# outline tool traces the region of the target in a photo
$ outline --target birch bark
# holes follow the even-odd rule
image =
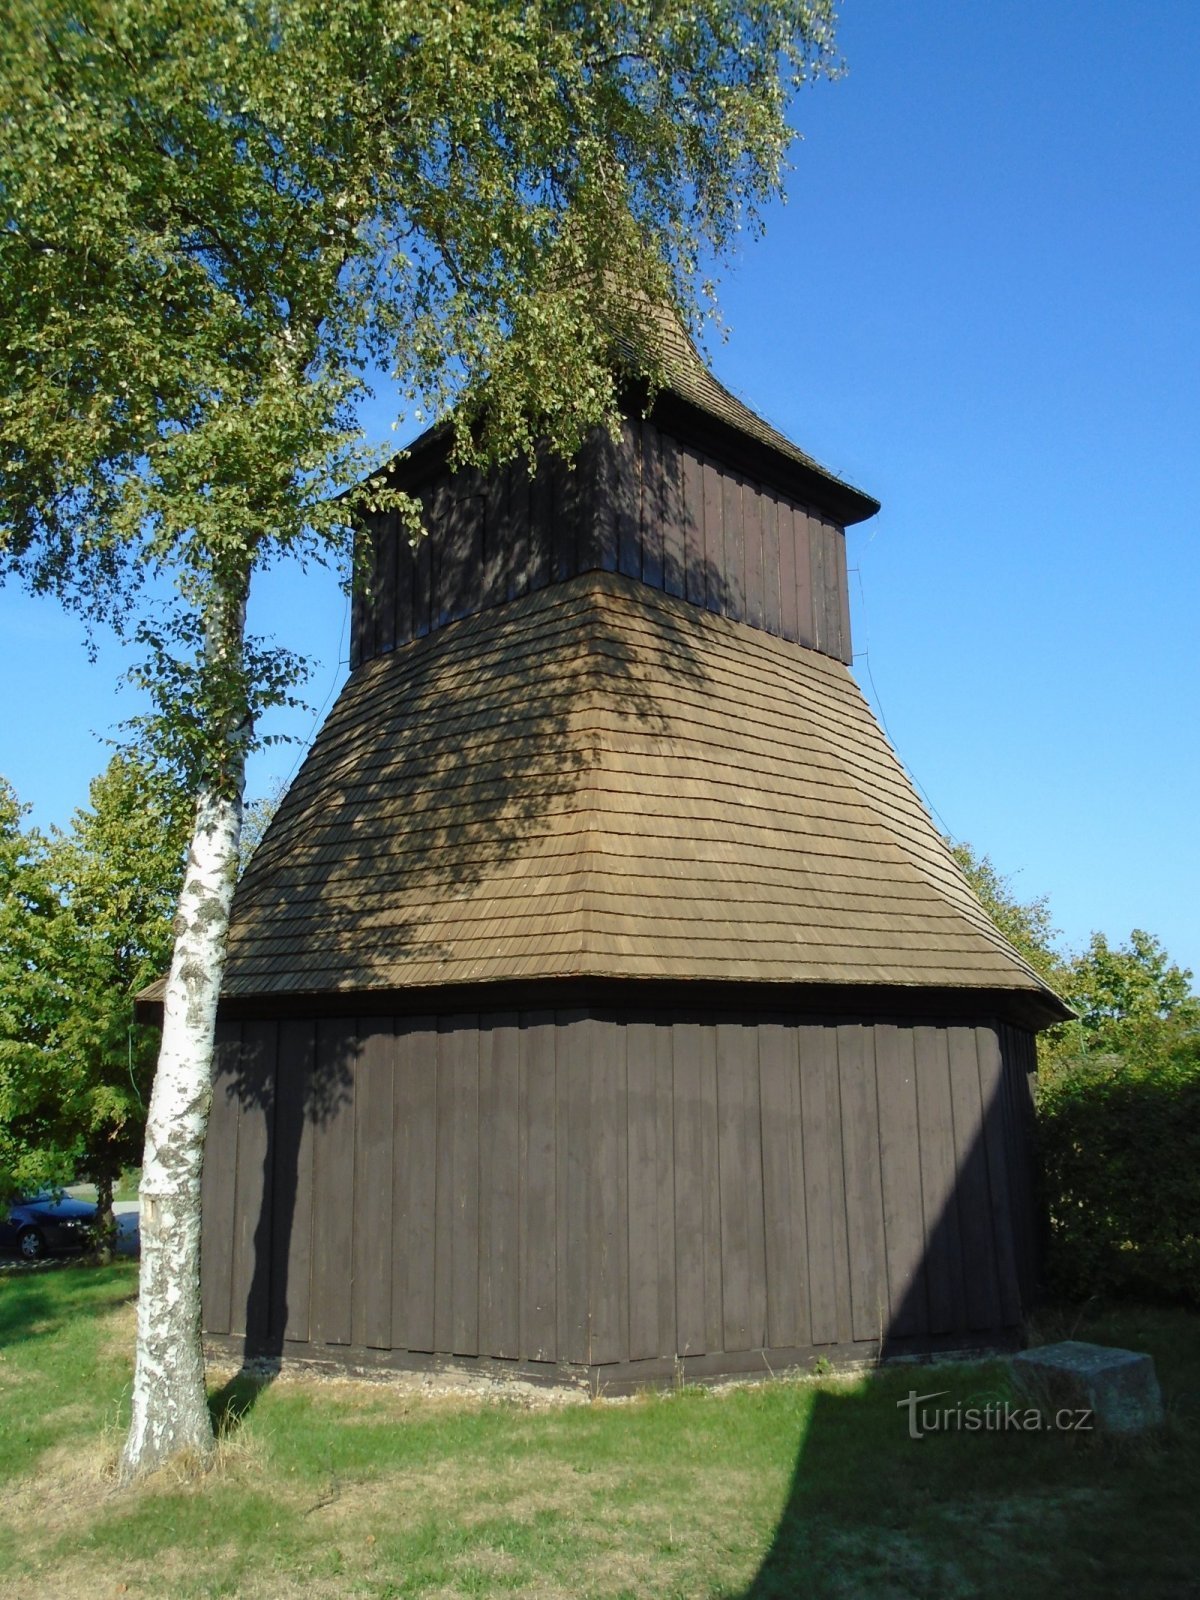
[[[195,823],[175,925],[175,942],[164,1002],[162,1042],[149,1107],[140,1191],[141,1257],[131,1423],[121,1457],[119,1480],[125,1484],[180,1455],[206,1462],[215,1446],[207,1399],[201,1335],[200,1268],[200,1183],[212,1088],[211,1073],[218,999],[223,975],[231,906],[237,873],[248,722],[242,696],[239,706],[227,706],[215,730],[221,757],[212,763],[214,780],[200,786]],[[206,630],[206,669],[227,681],[239,681],[245,622],[245,586],[238,598],[225,596],[212,610]]]

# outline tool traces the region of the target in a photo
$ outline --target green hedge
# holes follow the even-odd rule
[[[1055,1293],[1079,1299],[1094,1294],[1131,1295],[1200,1306],[1200,1057],[1136,1067],[1111,1057],[1057,1074],[1038,1091],[1038,1118],[1042,1168],[1050,1230],[1047,1266],[1048,1287]]]

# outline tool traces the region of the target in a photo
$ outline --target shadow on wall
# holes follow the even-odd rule
[[[897,1440],[923,1448],[908,1432],[938,1407],[983,1406],[1006,1397],[1004,1381],[966,1393],[926,1360],[912,1359],[912,1331],[924,1326],[945,1357],[959,1349],[968,1357],[1021,1342],[1021,1318],[1032,1302],[1042,1243],[1028,1150],[1014,1151],[1012,1139],[1032,1110],[1022,1099],[1019,1074],[1008,1072],[998,1082],[964,1158],[949,1173],[945,1202],[880,1340],[879,1359],[907,1355],[867,1392],[815,1393],[798,1450],[785,1505],[759,1570],[747,1588],[724,1600],[790,1600],[796,1596],[971,1593],[960,1569],[924,1549],[919,1524],[924,1495],[937,1492],[936,1479],[921,1483],[922,1456],[913,1457],[913,1474],[900,1483],[879,1484],[880,1462],[897,1461]],[[971,1481],[984,1486],[995,1471],[998,1490],[1011,1494],[1014,1477],[1006,1462],[1021,1436],[993,1433],[983,1438],[964,1436],[975,1452],[990,1452],[993,1460],[972,1456]],[[860,1514],[864,1496],[875,1506],[866,1524]],[[925,1406],[905,1403],[915,1394],[925,1399]],[[993,1544],[1003,1544],[1002,1530],[990,1534]],[[989,1207],[989,1192],[1001,1204]]]

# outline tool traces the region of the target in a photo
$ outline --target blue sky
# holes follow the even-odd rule
[[[801,94],[788,205],[769,212],[766,234],[724,273],[721,300],[731,335],[710,350],[722,381],[812,454],[883,501],[881,515],[850,533],[857,676],[943,828],[989,854],[1023,897],[1047,894],[1067,947],[1080,947],[1096,927],[1120,941],[1137,925],[1158,935],[1176,959],[1200,973],[1200,853],[1196,845],[1200,452],[1200,6],[1189,0],[961,4],[845,0],[840,33],[849,76]],[[107,642],[90,665],[78,625],[54,606],[0,589],[0,767],[43,825],[65,822],[107,757],[100,738],[136,706],[113,688],[124,658]],[[347,604],[330,575],[271,572],[256,598],[257,625],[314,658],[309,700],[324,708],[345,676]],[[255,759],[252,792],[292,769],[300,752],[278,747]],[[311,713],[288,724],[311,735]]]

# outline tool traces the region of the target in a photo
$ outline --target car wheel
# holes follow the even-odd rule
[[[44,1240],[40,1232],[35,1227],[27,1227],[20,1232],[18,1239],[18,1247],[20,1255],[24,1260],[33,1261],[41,1259],[46,1253]]]

